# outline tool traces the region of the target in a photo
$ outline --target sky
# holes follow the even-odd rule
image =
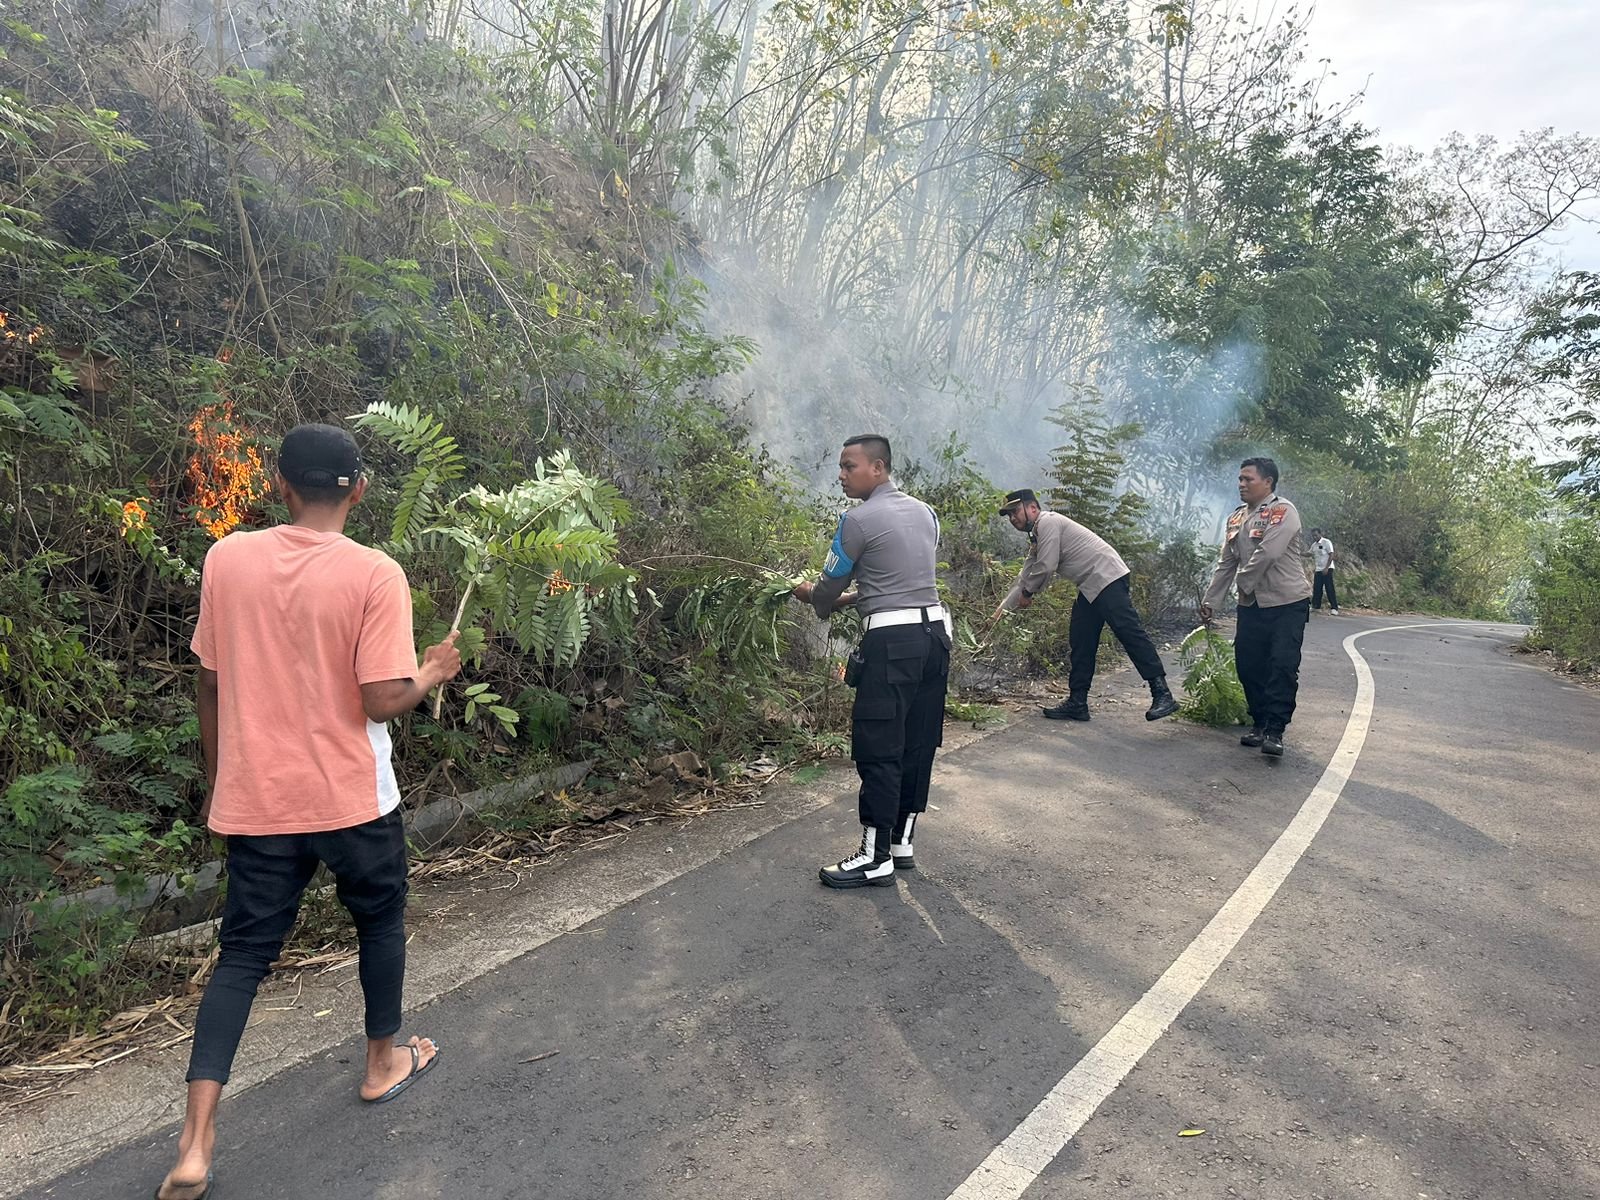
[[[1365,123],[1378,129],[1381,142],[1427,150],[1454,130],[1470,136],[1490,134],[1507,143],[1523,130],[1551,126],[1556,132],[1600,136],[1600,74],[1593,65],[1600,42],[1600,0],[1318,0],[1310,25],[1309,58],[1328,58],[1335,75],[1325,95],[1345,95],[1365,87],[1365,98],[1359,110]],[[1600,224],[1578,225],[1559,237],[1556,250],[1568,268],[1600,270]],[[1588,211],[1591,221],[1600,219],[1599,204]]]

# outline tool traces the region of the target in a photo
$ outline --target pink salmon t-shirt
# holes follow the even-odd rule
[[[232,533],[210,548],[204,564],[199,618],[191,645],[203,666],[218,673],[218,767],[208,826],[219,834],[256,835],[334,830],[369,822],[399,806],[388,727],[366,719],[360,684],[414,677],[417,671],[410,591],[402,568],[388,556],[339,534],[283,525],[268,530]]]

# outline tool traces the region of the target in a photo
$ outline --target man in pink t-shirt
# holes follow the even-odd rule
[[[373,1104],[391,1099],[432,1066],[440,1049],[429,1039],[414,1037],[397,1046],[405,959],[404,913],[408,862],[386,722],[414,708],[432,688],[454,677],[461,668],[455,633],[416,661],[409,588],[402,569],[386,555],[343,536],[349,511],[367,489],[356,444],[348,432],[328,425],[301,425],[287,434],[279,452],[277,481],[292,523],[263,531],[234,533],[213,546],[206,558],[193,648],[200,660],[199,723],[210,791],[201,814],[213,831],[228,837],[228,888],[216,968],[198,1013],[188,1076],[188,1101],[176,1164],[157,1191],[157,1200],[202,1200],[211,1187],[216,1108],[258,988],[297,916],[301,896],[320,862],[328,867],[357,928],[368,1044],[360,1098]]]

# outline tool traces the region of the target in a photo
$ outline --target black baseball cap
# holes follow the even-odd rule
[[[1015,509],[1031,503],[1037,503],[1036,493],[1031,489],[1023,488],[1008,493],[1003,504],[998,510],[1001,515],[1007,515]]]
[[[352,435],[344,429],[324,424],[303,424],[291,430],[284,438],[278,454],[278,470],[291,485],[322,488],[349,488],[361,477],[362,465],[357,445]]]

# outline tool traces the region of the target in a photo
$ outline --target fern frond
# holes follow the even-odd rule
[[[434,520],[440,511],[435,499],[440,487],[464,474],[465,460],[455,439],[447,433],[440,419],[407,405],[376,401],[352,420],[359,426],[371,430],[397,450],[414,458],[415,465],[402,483],[390,534],[391,543],[405,543],[421,526]]]

